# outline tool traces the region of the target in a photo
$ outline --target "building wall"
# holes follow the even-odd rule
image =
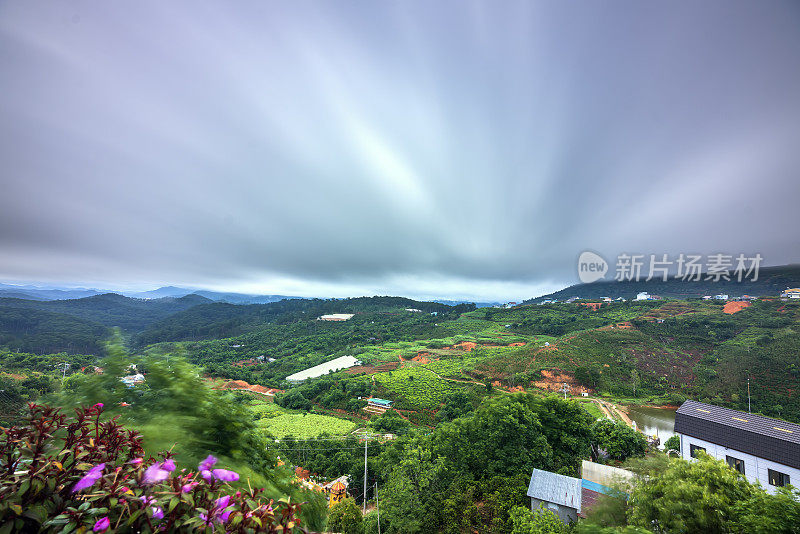
[[[610,488],[618,488],[622,489],[626,486],[631,487],[635,475],[631,472],[620,468],[583,460],[581,470],[583,479]]]
[[[571,522],[577,522],[578,518],[578,512],[576,508],[573,508],[539,500],[540,499],[531,498],[531,510],[536,511],[540,506],[555,513],[563,523],[568,524]]]
[[[760,482],[761,486],[771,493],[775,493],[777,487],[769,485],[768,470],[772,469],[789,475],[791,484],[795,486],[800,485],[800,469],[798,469],[774,462],[732,449],[683,434],[679,434],[681,442],[681,456],[687,460],[691,459],[690,451],[693,444],[704,448],[707,454],[715,458],[725,461],[728,455],[743,460],[745,464],[745,477],[752,483]]]

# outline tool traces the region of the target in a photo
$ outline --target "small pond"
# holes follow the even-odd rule
[[[660,440],[660,448],[662,448],[665,441],[674,434],[673,430],[675,418],[675,410],[663,408],[645,407],[628,407],[628,414],[631,419],[636,422],[637,428],[648,436],[657,435]]]

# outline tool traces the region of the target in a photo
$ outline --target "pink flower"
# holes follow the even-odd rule
[[[77,482],[72,491],[75,493],[92,486],[102,477],[102,472],[105,467],[105,463],[101,463],[91,468],[84,477]]]
[[[183,493],[187,493],[191,492],[194,487],[197,483],[193,483],[183,485],[182,487],[182,491]]]
[[[217,463],[217,459],[212,455],[208,455],[206,459],[202,461],[199,465],[199,471],[210,471],[215,464]]]
[[[137,465],[141,464],[143,462],[143,458],[135,458],[129,462],[130,464]]]
[[[168,459],[163,462],[161,467],[165,470],[171,472],[175,470],[176,468],[174,461],[172,459]]]
[[[202,470],[200,473],[201,477],[207,481],[207,482],[211,482],[214,478],[212,472],[208,470]]]
[[[163,510],[159,507],[153,507],[152,517],[156,519],[163,519]]]
[[[97,521],[93,527],[93,532],[103,532],[108,529],[110,525],[110,521],[108,516],[104,516]]]
[[[157,463],[150,466],[145,470],[142,482],[143,484],[148,485],[163,481],[167,479],[169,475],[169,471],[165,470],[161,468],[161,463]]]
[[[239,480],[239,476],[236,472],[228,470],[222,469],[214,469],[212,472],[213,476],[219,480],[227,482],[235,481]]]

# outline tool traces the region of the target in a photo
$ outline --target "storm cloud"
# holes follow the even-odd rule
[[[0,3],[0,278],[139,287],[169,283],[254,292],[333,296],[379,293],[428,297],[525,298],[576,281],[575,260],[582,250],[592,249],[610,258],[623,251],[647,253],[761,253],[767,265],[800,261],[800,6],[795,2],[243,2],[10,2]]]

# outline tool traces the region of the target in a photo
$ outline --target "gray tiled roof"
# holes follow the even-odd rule
[[[574,508],[580,513],[581,509],[581,494],[582,486],[581,479],[566,476],[543,470],[534,469],[531,478],[527,492],[528,496],[540,500]]]
[[[680,407],[676,414],[683,414],[704,420],[713,422],[789,442],[800,444],[800,425],[763,416],[694,401],[687,400]]]
[[[800,468],[800,425],[771,418],[694,401],[685,401],[676,414],[674,429],[676,433],[692,436],[709,442],[793,467]]]

